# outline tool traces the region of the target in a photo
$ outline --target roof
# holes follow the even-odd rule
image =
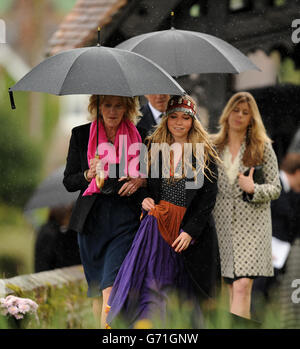
[[[57,30],[50,39],[49,44],[48,55],[53,55],[58,53],[61,51],[85,46],[96,38],[96,31],[97,27],[103,27],[112,21],[112,18],[119,10],[121,8],[127,4],[127,0],[79,0],[65,18]]]

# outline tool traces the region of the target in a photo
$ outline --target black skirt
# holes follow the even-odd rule
[[[233,282],[239,279],[244,278],[254,279],[258,277],[259,276],[234,276],[234,278],[224,277],[223,278],[224,282],[227,284],[233,284]]]
[[[100,296],[103,289],[112,286],[119,269],[130,247],[140,223],[139,212],[133,210],[132,206],[128,204],[128,198],[115,195],[94,194],[97,198],[87,218],[84,228],[83,234],[78,233],[78,240],[81,258],[88,286],[88,296],[93,297]]]

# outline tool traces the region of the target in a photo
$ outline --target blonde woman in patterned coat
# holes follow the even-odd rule
[[[246,92],[239,92],[232,96],[225,107],[219,121],[220,129],[214,137],[214,141],[223,162],[219,167],[218,192],[216,203],[213,214],[215,219],[221,259],[221,270],[224,280],[229,286],[230,312],[239,316],[250,318],[251,291],[254,278],[258,276],[272,276],[273,272],[271,248],[271,239],[272,233],[270,205],[270,201],[278,198],[281,190],[279,178],[277,159],[272,147],[271,141],[267,135],[255,100],[251,94]],[[253,180],[254,166],[263,165],[264,184],[256,184]],[[247,201],[243,201],[243,190],[247,193]],[[243,175],[245,171],[250,168],[250,172],[248,176]]]

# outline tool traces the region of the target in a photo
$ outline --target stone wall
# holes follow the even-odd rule
[[[83,271],[82,265],[75,266],[46,271],[33,274],[23,275],[18,276],[7,279],[0,279],[0,297],[5,297],[6,295],[13,294],[25,293],[36,290],[41,288],[45,289],[54,286],[61,287],[71,283],[81,283],[85,281],[85,277]]]
[[[24,328],[37,329],[71,329],[94,328],[98,326],[93,317],[91,299],[87,297],[87,285],[82,266],[79,265],[32,274],[18,276],[7,279],[0,279],[0,298],[4,298],[8,295],[14,295],[23,298],[29,298],[33,300],[38,304],[37,319],[32,318]],[[7,324],[8,318],[0,315],[0,328],[7,328]]]

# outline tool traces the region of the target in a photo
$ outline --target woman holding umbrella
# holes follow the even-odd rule
[[[138,192],[144,180],[140,178],[131,178],[127,176],[126,170],[132,157],[128,155],[128,150],[131,144],[142,142],[140,136],[134,124],[139,113],[138,98],[113,96],[101,96],[91,95],[88,109],[90,113],[92,122],[75,128],[72,131],[63,183],[68,191],[81,191],[72,213],[69,228],[78,232],[78,239],[81,259],[88,285],[88,297],[94,297],[93,310],[96,317],[101,319],[101,328],[105,322],[105,308],[110,291],[120,266],[129,249],[139,225],[139,219],[141,207],[138,203]],[[112,178],[118,172],[121,162],[126,177],[118,179]],[[98,179],[103,174],[104,184],[101,188]],[[96,117],[100,113],[100,119],[98,123]],[[126,142],[122,141],[125,136]]]
[[[258,276],[272,276],[273,272],[271,248],[271,220],[270,201],[278,198],[281,190],[276,156],[271,145],[271,141],[267,135],[260,113],[255,100],[251,94],[246,92],[239,92],[232,96],[225,107],[219,121],[220,130],[215,136],[214,141],[223,162],[219,167],[218,193],[214,213],[220,251],[222,276],[229,286],[230,304],[230,313],[250,319],[251,291],[254,278]],[[264,179],[258,179],[259,174]]]
[[[217,173],[216,162],[218,157],[196,115],[196,105],[190,96],[174,96],[169,100],[166,113],[152,135],[147,137],[149,150],[148,155],[148,164],[147,195],[142,204],[144,216],[131,248],[120,269],[112,290],[108,304],[108,327],[120,315],[124,316],[129,326],[133,326],[136,321],[157,315],[160,319],[165,320],[165,310],[168,304],[167,300],[173,292],[179,296],[182,303],[192,301],[193,309],[198,309],[193,301],[214,296],[218,275],[218,252],[217,239],[211,212],[214,206],[217,192]],[[196,144],[203,144],[204,153],[197,152]],[[183,168],[193,170],[193,176],[187,176],[187,172],[182,172]],[[191,158],[184,150],[187,145],[191,145]],[[158,176],[154,175],[156,168],[158,163]],[[200,185],[190,188],[191,183]],[[196,316],[201,319],[199,311]],[[169,153],[168,146],[173,150]]]

